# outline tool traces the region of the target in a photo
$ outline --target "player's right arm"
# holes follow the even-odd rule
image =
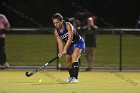
[[[55,29],[54,34],[55,36],[58,44],[59,54],[63,51],[63,47],[64,47],[62,39],[61,39],[56,30]]]

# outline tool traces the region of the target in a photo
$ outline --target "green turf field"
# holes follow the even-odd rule
[[[27,77],[23,74],[25,74],[25,71],[2,71],[1,69],[0,74],[0,93],[140,93],[140,73],[138,72],[80,72],[79,75],[79,80],[80,82],[76,84],[68,84],[63,81],[67,79],[68,74],[67,72],[59,71],[45,71],[39,72],[34,75],[31,77]],[[39,80],[42,79],[43,81],[43,83],[39,83],[38,80]]]
[[[6,49],[8,61],[10,64],[11,65],[18,65],[22,66],[29,65],[41,65],[56,56],[56,42],[54,36],[49,34],[50,35],[44,34],[7,34],[6,43]],[[97,35],[97,40],[96,59],[95,66],[102,67],[119,67],[119,35],[115,34],[100,34],[102,35]],[[140,48],[140,43],[137,43],[140,41],[140,37],[138,36],[124,34],[123,37],[123,55],[122,59],[123,63],[122,65],[125,67],[140,67],[140,62],[139,64],[140,58],[140,51],[139,46]],[[86,59],[85,58],[83,54],[81,58],[82,62],[82,65],[86,65],[87,63]],[[63,65],[65,62],[65,58],[63,58],[59,60]],[[51,65],[56,65],[56,63],[52,63]]]

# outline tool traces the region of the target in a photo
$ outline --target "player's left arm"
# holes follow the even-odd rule
[[[72,42],[73,38],[73,28],[71,23],[67,22],[66,25],[66,27],[68,31],[68,39],[64,47],[63,52],[67,52],[66,51]]]

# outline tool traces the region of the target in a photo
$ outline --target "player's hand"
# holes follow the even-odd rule
[[[58,54],[58,57],[61,57],[66,54],[66,50],[63,50],[62,52]]]
[[[58,57],[62,57],[62,54],[60,53],[59,52]]]
[[[58,57],[62,57],[64,54],[63,53],[59,53],[58,56]]]

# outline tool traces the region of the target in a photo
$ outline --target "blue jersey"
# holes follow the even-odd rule
[[[75,47],[82,49],[86,48],[85,47],[85,43],[83,39],[77,32],[73,27],[73,37],[72,42],[67,50],[67,54],[72,54]],[[66,27],[66,22],[63,22],[63,28],[64,26],[63,31],[64,32],[60,32],[60,30],[58,28],[56,29],[59,36],[60,36],[64,43],[66,43],[68,39],[68,31]]]
[[[59,36],[60,36],[64,43],[66,43],[68,39],[68,31],[66,27],[66,22],[63,22],[63,28],[64,26],[63,31],[64,32],[60,32],[60,30],[58,28],[56,29]],[[73,38],[72,42],[70,46],[73,45],[79,41],[80,37],[80,36],[74,28],[73,29]]]

